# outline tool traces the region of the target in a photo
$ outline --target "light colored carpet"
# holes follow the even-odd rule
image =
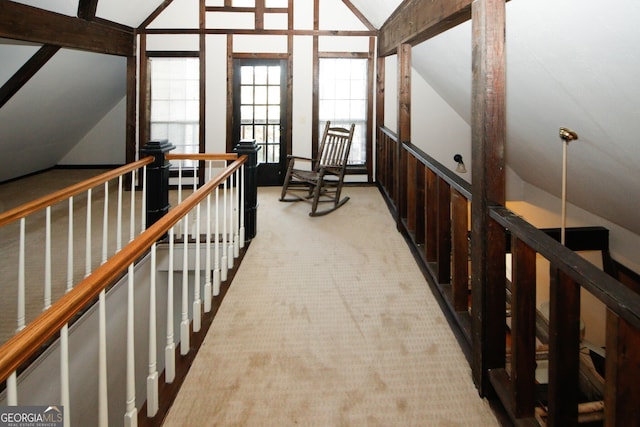
[[[470,369],[439,307],[377,190],[372,187],[349,187],[345,191],[352,198],[345,206],[325,217],[309,218],[309,204],[277,202],[279,188],[260,188],[257,233],[176,400],[165,421],[164,426],[218,425],[227,426],[489,426],[498,424],[486,401],[480,399],[471,379]]]

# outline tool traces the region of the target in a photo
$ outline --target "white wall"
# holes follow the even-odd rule
[[[121,165],[126,163],[125,153],[126,137],[125,131],[126,127],[126,98],[124,98],[110,111],[83,137],[81,141],[66,154],[59,162],[60,165]]]
[[[462,154],[467,171],[459,176],[471,183],[471,128],[421,76],[412,67],[411,86],[411,135],[412,143],[420,148],[432,157],[453,171],[458,164],[452,160],[455,154]]]
[[[398,128],[398,66],[397,55],[392,55],[385,58],[385,63],[384,112],[384,126],[397,134]]]
[[[292,154],[305,157],[311,157],[311,148],[310,139],[312,131],[312,126],[313,118],[312,114],[313,86],[313,38],[308,36],[296,36],[294,39],[293,52],[293,81],[292,130]]]
[[[206,84],[206,96],[207,102],[205,108],[206,123],[205,134],[205,148],[207,152],[216,153],[222,153],[226,151],[226,116],[227,82],[226,78],[227,70],[227,59],[226,36],[222,35],[208,35],[206,38],[207,59],[206,68],[207,75]]]

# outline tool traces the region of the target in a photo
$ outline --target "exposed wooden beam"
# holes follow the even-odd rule
[[[137,82],[137,57],[131,56],[127,58],[126,85],[126,119],[125,142],[125,158],[127,163],[135,161],[137,152],[136,147],[136,126]],[[143,140],[140,145],[143,146],[147,141]]]
[[[135,41],[133,32],[125,31],[121,28],[116,28],[102,23],[92,22],[47,11],[37,8],[9,1],[0,1],[0,37],[60,46],[94,52],[124,56],[132,56],[134,52]]]
[[[36,74],[59,49],[59,47],[55,46],[45,45],[37,51],[5,84],[0,87],[0,108],[16,93]]]
[[[78,6],[78,10],[77,14],[79,18],[91,21],[96,17],[96,12],[97,8],[98,0],[79,0]]]
[[[377,35],[377,31],[363,30],[310,30],[287,30],[283,29],[273,30],[239,29],[194,29],[181,29],[160,28],[156,29],[139,29],[138,34],[162,34],[197,35],[202,33],[210,35],[269,35],[284,36],[288,35],[299,36],[330,36],[332,37],[341,36],[372,37]]]
[[[407,159],[402,153],[401,143],[407,141],[411,141],[411,77],[412,73],[411,68],[411,46],[407,44],[403,44],[398,49],[398,141],[400,142],[396,147],[396,164],[398,167],[396,171],[395,184],[395,193],[397,196],[397,217],[396,219],[398,231],[402,228],[402,218],[405,218],[407,214],[407,188],[403,180],[403,174],[407,167],[406,163]]]
[[[412,46],[439,34],[471,18],[471,6],[472,0],[407,0],[392,14],[379,31],[378,50],[379,56],[387,56],[396,52],[397,47],[402,44],[411,44]]]

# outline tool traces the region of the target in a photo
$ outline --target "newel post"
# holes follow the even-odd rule
[[[157,140],[155,141],[149,141],[145,146],[140,149],[141,157],[150,155],[154,157],[154,161],[151,165],[147,166],[147,180],[146,203],[147,212],[146,215],[146,226],[149,227],[169,211],[169,174],[170,164],[164,155],[176,147],[167,140]]]
[[[248,159],[244,166],[244,176],[243,180],[244,186],[244,213],[245,239],[250,240],[256,235],[257,227],[257,153],[260,148],[256,143],[255,139],[249,140],[241,140],[232,151],[240,155],[247,155]]]

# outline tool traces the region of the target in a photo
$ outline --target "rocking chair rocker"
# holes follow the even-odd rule
[[[330,121],[327,121],[319,148],[318,157],[313,159],[289,155],[289,163],[281,194],[280,201],[292,202],[297,201],[306,201],[312,204],[310,216],[320,216],[330,213],[346,203],[350,197],[340,198],[351,144],[355,127],[353,123],[349,129],[338,127],[331,127]],[[303,169],[296,168],[296,161],[303,161],[311,164],[311,168]],[[330,208],[322,210],[318,210],[319,203],[332,203]]]

